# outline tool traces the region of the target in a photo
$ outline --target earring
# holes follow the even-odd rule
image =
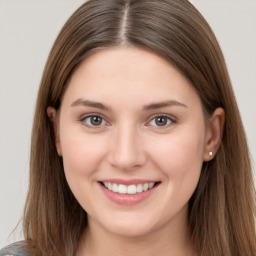
[[[213,152],[211,150],[209,153],[210,156],[213,156]]]

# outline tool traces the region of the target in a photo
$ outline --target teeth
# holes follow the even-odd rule
[[[110,183],[108,183],[107,188],[110,190],[112,190],[112,184]]]
[[[138,184],[136,188],[136,192],[140,193],[143,192],[143,185],[142,184]]]
[[[118,191],[116,191],[122,194],[126,194],[127,192],[127,186],[126,186],[122,184],[118,185]],[[111,190],[111,187],[110,189],[108,185],[108,189]]]
[[[150,189],[156,184],[152,182],[153,183],[149,183],[149,189]]]
[[[118,192],[118,185],[114,183],[112,186],[112,191],[114,192]]]
[[[150,183],[147,183],[135,185],[128,185],[128,186],[123,184],[119,184],[107,182],[103,182],[104,186],[108,189],[114,192],[122,194],[134,194],[143,192],[148,190],[152,188],[155,184],[154,182]]]
[[[143,186],[143,190],[146,191],[147,191],[149,187],[148,183],[145,183]]]
[[[127,188],[127,193],[130,194],[136,194],[137,190],[136,192],[136,185],[129,185]]]

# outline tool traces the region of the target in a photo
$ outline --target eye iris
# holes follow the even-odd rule
[[[98,126],[102,124],[102,118],[98,116],[92,116],[90,119],[91,124],[95,126]]]
[[[157,117],[155,122],[157,122],[155,123],[159,126],[165,126],[166,125],[168,121],[167,117],[161,116],[163,117]]]

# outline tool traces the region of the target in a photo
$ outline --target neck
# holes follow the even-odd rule
[[[89,224],[81,240],[76,256],[121,256],[133,256],[137,255],[144,256],[153,256],[157,255],[166,256],[190,256],[195,255],[191,242],[189,239],[189,235],[187,223],[183,223],[172,225],[167,225],[151,232],[140,236],[132,237],[123,236],[109,232],[103,228],[99,228],[98,223],[89,220]]]

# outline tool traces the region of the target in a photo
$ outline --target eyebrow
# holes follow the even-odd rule
[[[147,105],[144,106],[143,109],[145,111],[153,110],[165,107],[175,106],[179,106],[187,108],[187,105],[175,100],[167,100],[169,101],[157,102],[159,103],[154,103]],[[77,106],[82,106],[96,108],[107,111],[111,110],[110,109],[110,108],[101,103],[88,100],[86,100],[79,98],[71,104],[72,107]]]
[[[88,100],[85,100],[80,98],[78,99],[71,104],[72,107],[77,106],[81,106],[90,107],[97,108],[102,110],[106,110],[106,111],[110,110],[110,108],[106,106],[101,103]]]
[[[165,107],[176,106],[180,106],[186,108],[187,108],[187,105],[184,104],[178,101],[174,100],[170,100],[166,101],[157,103],[153,103],[145,106],[144,105],[143,110],[153,110]]]

